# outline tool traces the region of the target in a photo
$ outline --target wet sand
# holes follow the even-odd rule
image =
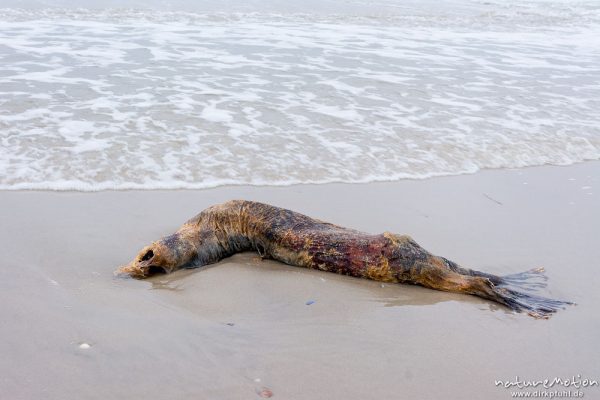
[[[473,175],[388,183],[311,185],[284,187],[228,187],[197,191],[140,191],[91,193],[0,192],[0,320],[0,399],[257,399],[271,391],[275,399],[460,399],[467,398],[510,399],[510,390],[496,387],[493,380],[537,379],[578,376],[600,380],[599,313],[600,162],[591,162],[567,167],[548,167],[482,172]],[[428,250],[466,266],[497,274],[507,274],[538,266],[546,266],[550,280],[546,295],[579,303],[547,320],[537,320],[474,297],[444,293],[407,285],[389,285],[287,266],[243,253],[206,269],[183,271],[142,281],[113,278],[115,267],[129,261],[142,246],[166,234],[209,205],[235,198],[263,201],[341,225],[375,233],[390,231],[409,234]],[[599,387],[583,389],[586,398],[600,397]]]

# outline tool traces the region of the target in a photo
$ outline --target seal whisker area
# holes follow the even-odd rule
[[[517,312],[525,312],[536,318],[547,318],[560,309],[574,303],[542,297],[532,293],[545,287],[547,278],[541,268],[504,276],[498,276],[462,267],[446,258],[433,255],[424,249],[409,236],[386,232],[377,236],[342,227],[311,218],[299,213],[262,203],[240,200],[235,200],[210,207],[182,225],[178,231],[157,241],[146,247],[128,264],[119,268],[115,273],[142,279],[158,273],[169,273],[182,268],[193,268],[215,263],[236,253],[255,250],[262,258],[270,258],[290,265],[315,269],[384,282],[416,284],[433,289],[473,295],[499,303]]]

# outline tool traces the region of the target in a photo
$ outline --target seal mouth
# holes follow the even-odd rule
[[[155,275],[163,275],[168,273],[168,272],[165,268],[160,266],[151,265],[146,268],[145,277],[149,277]]]
[[[116,276],[121,277],[130,277],[138,279],[142,279],[157,275],[163,275],[168,273],[167,269],[163,267],[155,265],[140,265],[140,263],[132,262],[132,263],[120,267],[115,273]]]

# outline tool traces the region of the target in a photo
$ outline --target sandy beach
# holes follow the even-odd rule
[[[600,257],[599,161],[568,166],[486,171],[471,175],[386,183],[307,185],[283,187],[232,186],[206,190],[91,192],[0,191],[1,250],[0,309],[0,399],[250,399],[268,396],[283,399],[511,399],[511,390],[495,386],[494,380],[571,378],[599,379],[600,279],[597,270]],[[235,198],[263,201],[341,225],[375,233],[387,231],[410,234],[425,248],[466,266],[501,275],[544,265],[550,279],[545,295],[579,303],[546,320],[537,320],[474,297],[439,292],[409,285],[390,285],[297,268],[257,258],[253,253],[241,254],[204,269],[180,271],[142,281],[113,278],[113,270],[130,260],[142,246],[170,232],[207,206]],[[581,388],[587,399],[600,397],[600,387]]]

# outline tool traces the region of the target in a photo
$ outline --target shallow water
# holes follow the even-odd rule
[[[468,173],[481,169],[551,164],[562,165],[600,157],[600,5],[596,2],[561,1],[523,2],[423,2],[323,2],[302,9],[285,1],[262,4],[233,2],[220,4],[177,2],[168,7],[153,3],[125,3],[133,9],[99,8],[99,4],[56,2],[59,7],[47,8],[45,3],[10,3],[0,13],[0,189],[53,189],[201,188],[229,184],[285,184],[316,182],[364,182]]]

